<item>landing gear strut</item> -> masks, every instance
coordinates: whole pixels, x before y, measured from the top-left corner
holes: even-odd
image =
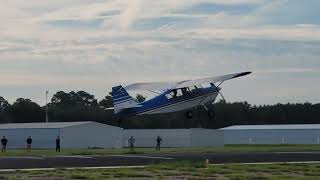
[[[207,114],[209,118],[214,119],[215,117],[215,111],[210,109],[207,107],[203,105],[202,107],[207,111]]]

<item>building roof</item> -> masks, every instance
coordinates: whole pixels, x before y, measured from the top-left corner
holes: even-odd
[[[300,129],[298,130],[307,129],[320,129],[320,124],[287,124],[285,125],[239,125],[231,126],[224,128],[219,129],[222,130],[270,130],[274,129],[289,130],[295,130]]]
[[[55,129],[68,127],[80,125],[91,123],[93,122],[91,121],[84,121],[82,122],[57,122],[39,123],[16,123],[4,124],[0,124],[0,129]]]

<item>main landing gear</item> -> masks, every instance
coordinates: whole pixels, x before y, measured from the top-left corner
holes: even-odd
[[[207,111],[207,115],[210,119],[214,119],[216,115],[215,111],[207,108],[204,109]],[[192,110],[188,111],[185,113],[186,118],[191,119],[193,118],[194,114]]]
[[[207,112],[207,114],[210,119],[214,119],[215,117],[215,111],[211,109],[210,109],[204,105],[202,106]]]

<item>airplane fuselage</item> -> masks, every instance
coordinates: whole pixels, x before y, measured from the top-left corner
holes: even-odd
[[[205,88],[201,87],[193,87],[193,89],[186,88],[169,90],[151,99],[144,102],[140,103],[140,107],[137,107],[123,110],[117,114],[118,116],[139,115],[150,114],[167,113],[185,110],[201,105],[205,105],[214,102],[220,90],[221,89],[217,87],[213,85]]]

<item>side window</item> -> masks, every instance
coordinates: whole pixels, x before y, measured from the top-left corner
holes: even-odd
[[[167,99],[172,99],[173,97],[173,95],[171,91],[170,93],[168,93],[165,95]]]
[[[183,94],[181,89],[176,89],[171,91],[165,95],[167,99],[173,99],[179,97],[181,97]]]
[[[190,92],[194,91],[195,89],[196,91],[196,86],[192,86],[190,87],[189,88]]]
[[[196,85],[196,87],[195,85],[196,89],[200,89],[204,87],[201,85]]]
[[[183,88],[181,89],[184,96],[185,95],[189,95],[190,93],[190,91],[188,87]]]
[[[177,97],[183,96],[182,90],[181,89],[177,89]]]

